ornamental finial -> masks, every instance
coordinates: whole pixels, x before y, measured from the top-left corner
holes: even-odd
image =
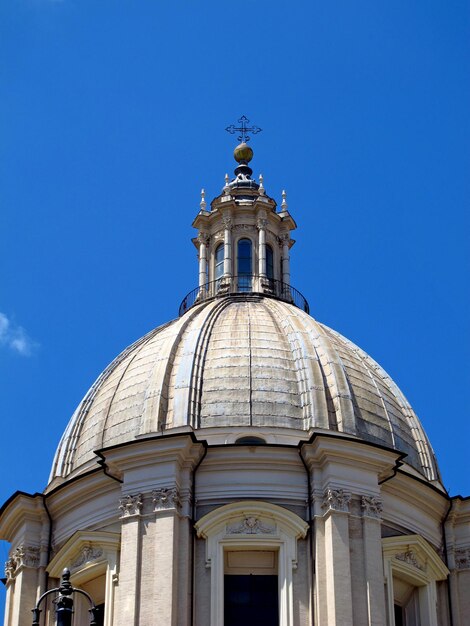
[[[286,198],[286,191],[284,190],[282,190],[282,198],[281,209],[283,210],[287,210],[288,206]]]
[[[206,209],[207,204],[205,198],[205,189],[201,189],[201,196],[200,207],[202,211],[205,211]]]
[[[263,184],[264,178],[262,174],[260,174],[259,177],[259,193],[262,195],[266,194],[265,193],[264,185]]]

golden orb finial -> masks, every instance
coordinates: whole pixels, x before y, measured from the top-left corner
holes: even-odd
[[[253,150],[245,142],[241,142],[234,150],[234,157],[237,162],[247,164],[252,160],[253,156]]]

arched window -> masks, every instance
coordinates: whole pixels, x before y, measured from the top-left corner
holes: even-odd
[[[273,250],[271,246],[270,245],[266,245],[266,274],[268,279],[274,279],[274,259]]]
[[[217,282],[222,278],[224,271],[224,245],[222,242],[216,249],[215,254],[215,259],[214,278]]]
[[[261,598],[268,600],[264,616],[257,619],[256,623],[287,625],[293,624],[293,593],[294,565],[297,561],[297,540],[305,538],[309,524],[287,509],[265,502],[252,500],[238,502],[219,507],[202,517],[195,525],[198,538],[205,538],[207,559],[210,569],[211,586],[210,601],[210,621],[205,623],[215,626],[223,624],[242,624],[248,621],[235,618],[247,616],[235,612],[249,610],[249,617],[259,616]]]
[[[238,271],[238,291],[251,291],[252,269],[252,243],[250,239],[240,239],[238,243],[237,253]]]

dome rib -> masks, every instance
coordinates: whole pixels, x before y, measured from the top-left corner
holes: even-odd
[[[73,415],[59,444],[52,468],[51,479],[61,479],[85,471],[96,458],[94,450],[153,435],[163,428],[191,427],[209,437],[215,430],[248,427],[278,430],[280,442],[289,428],[293,431],[286,442],[312,428],[342,432],[369,442],[390,447],[407,454],[405,461],[429,480],[440,480],[433,452],[422,426],[406,399],[390,377],[363,351],[341,335],[316,321],[304,312],[288,303],[259,295],[239,294],[197,304],[180,318],[153,330],[121,353],[96,380]]]
[[[408,401],[402,392],[393,380],[381,366],[369,355],[351,341],[336,331],[329,329],[332,334],[340,341],[347,345],[348,349],[350,349],[360,358],[369,374],[374,381],[374,385],[378,389],[377,383],[371,372],[373,370],[390,392],[400,408],[407,421],[413,441],[416,446],[422,468],[426,476],[430,480],[437,480],[439,476],[431,445],[417,417]],[[393,447],[400,449],[400,444],[397,440],[397,435],[395,431],[397,426],[386,412],[387,418],[391,424],[391,434],[393,438]],[[385,404],[382,394],[379,392],[380,400]]]
[[[293,353],[299,382],[299,392],[302,404],[304,423],[304,428],[307,429],[312,426],[317,426],[323,428],[328,428],[328,409],[325,394],[324,376],[322,370],[319,357],[313,344],[314,355],[311,354],[304,339],[304,335],[308,336],[308,332],[302,322],[302,318],[297,315],[296,309],[283,303],[276,303],[276,307],[269,300],[266,306],[275,320],[274,311],[279,307],[284,313],[281,324],[277,323],[279,330],[284,330]]]
[[[50,479],[51,480],[56,476],[64,476],[72,471],[73,467],[73,457],[83,424],[89,411],[94,399],[101,389],[103,384],[131,352],[151,338],[173,323],[170,321],[152,330],[148,333],[134,342],[120,353],[105,369],[97,378],[86,394],[73,414],[65,431],[60,440],[53,462]]]
[[[192,368],[191,379],[193,384],[191,386],[192,392],[189,406],[188,423],[197,428],[201,428],[201,402],[204,379],[204,364],[212,332],[216,322],[229,303],[226,299],[216,303],[209,312],[207,325],[203,329],[199,337]]]
[[[337,352],[333,346],[328,344],[322,325],[313,320],[312,329],[315,329],[316,335],[312,337],[313,342],[317,344],[319,351],[320,362],[325,376],[335,414],[336,429],[340,432],[344,432],[356,435],[356,430],[354,416],[354,408],[348,380],[339,356]],[[329,378],[332,379],[332,384],[329,384]]]

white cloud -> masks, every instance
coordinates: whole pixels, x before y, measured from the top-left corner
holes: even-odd
[[[4,313],[0,312],[0,345],[5,347],[22,356],[30,356],[38,344],[31,339],[24,328],[12,322]]]

